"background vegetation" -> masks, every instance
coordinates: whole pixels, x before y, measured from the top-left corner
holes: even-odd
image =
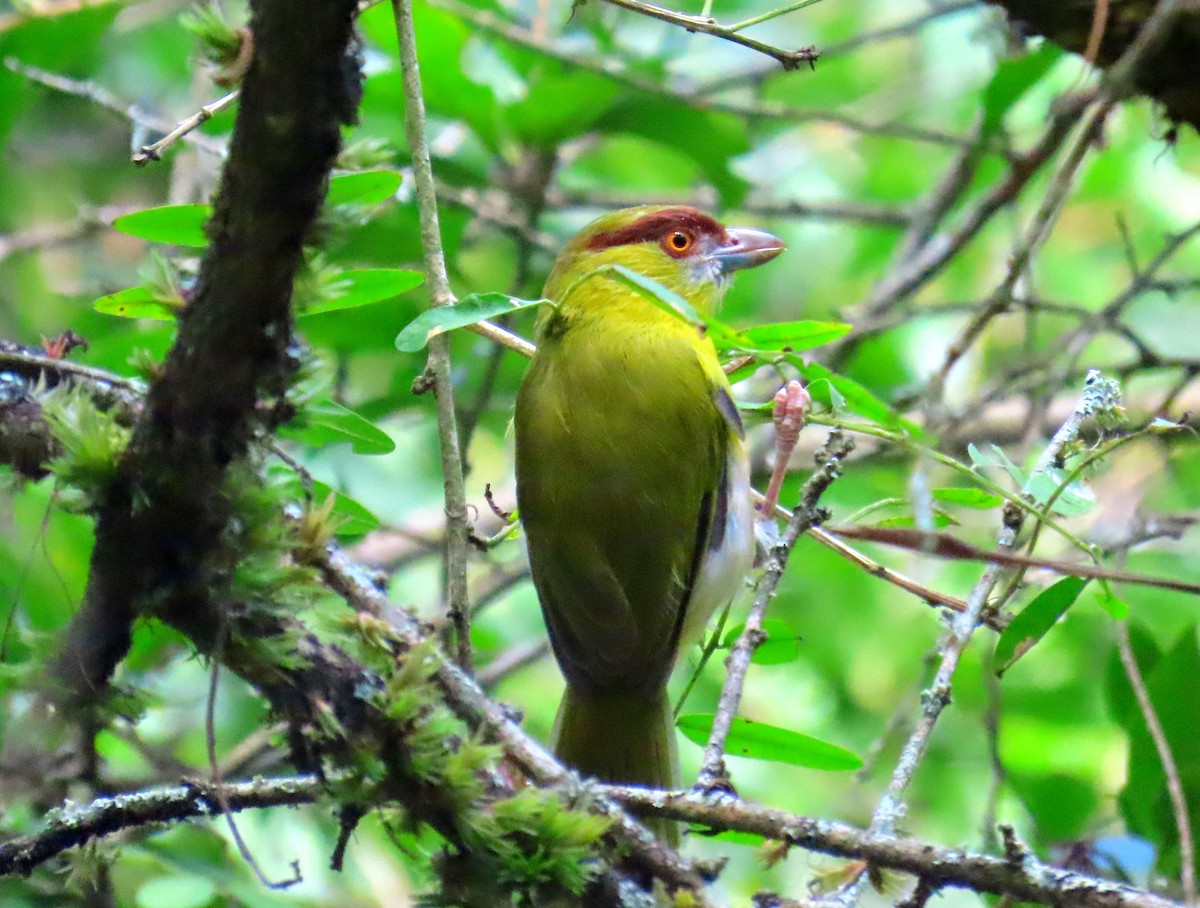
[[[423,0],[413,8],[446,262],[454,291],[537,298],[556,247],[600,211],[640,202],[681,201],[781,235],[789,251],[736,281],[720,319],[735,329],[800,319],[853,324],[852,334],[802,353],[797,328],[737,373],[748,408],[768,400],[784,378],[806,375],[819,405],[781,499],[792,506],[830,422],[854,423],[857,450],[823,498],[835,524],[941,529],[991,550],[1001,528],[1001,494],[1052,508],[1058,534],[1027,518],[1017,547],[1197,584],[1200,450],[1188,421],[1199,406],[1198,216],[1200,148],[1145,98],[1111,106],[1133,90],[985,4],[955,0],[822,0],[740,30],[778,49],[814,45],[821,58],[788,71],[755,49],[601,2]],[[68,361],[152,381],[175,335],[174,311],[193,295],[207,209],[121,220],[140,209],[211,202],[239,106],[236,98],[142,167],[129,158],[237,84],[247,11],[239,3],[0,1],[0,339],[34,347],[69,330],[87,342]],[[992,594],[1000,614],[1030,615],[995,659],[997,632],[980,627],[953,676],[953,697],[903,798],[900,832],[972,851],[999,852],[997,822],[1011,824],[1041,860],[1185,896],[1194,855],[1180,850],[1181,813],[1165,781],[1172,776],[1194,823],[1200,806],[1200,659],[1194,594],[1093,580],[1076,598],[1049,570],[1007,571]],[[336,536],[355,560],[381,571],[389,601],[434,623],[445,617],[443,471],[433,394],[418,395],[428,351],[398,352],[395,335],[431,303],[419,279],[423,256],[392,7],[377,3],[358,15],[365,92],[296,288],[304,363],[275,455],[262,457],[270,509],[316,483],[315,508],[335,489]],[[11,423],[0,479],[0,602],[7,620],[0,685],[0,828],[6,838],[38,831],[52,807],[211,775],[205,733],[211,665],[176,627],[139,620],[104,714],[69,719],[49,706],[47,677],[89,581],[97,477],[128,438],[119,428],[107,442],[61,381],[0,370],[0,419]],[[768,613],[770,644],[750,669],[739,715],[837,744],[863,758],[860,771],[822,771],[775,759],[730,758],[733,783],[748,801],[869,827],[949,639],[942,612],[807,537],[799,542]],[[384,809],[367,811],[336,874],[327,867],[339,833],[336,793],[307,806],[243,811],[238,828],[266,875],[281,880],[296,861],[304,881],[279,891],[262,885],[219,818],[122,832],[0,882],[0,900],[11,905],[401,905],[437,887],[439,836]],[[480,683],[545,741],[561,689],[517,534],[469,558],[472,654]],[[515,504],[508,425],[524,358],[465,330],[448,343],[470,515],[481,538],[500,530],[484,492],[503,510]],[[766,848],[745,834],[687,837],[688,855],[730,858],[709,896],[738,905],[763,888],[806,899],[851,881],[861,866],[805,851]],[[251,684],[223,671],[210,725],[225,780],[296,771],[286,726]],[[351,638],[344,606],[312,578],[280,577],[279,549],[257,546],[239,581],[328,639]],[[930,590],[964,599],[985,568],[868,543],[851,543]],[[10,452],[19,399],[43,404],[66,454],[53,474],[34,480]],[[1088,367],[1120,382],[1124,422],[1089,419],[1049,465],[1037,460],[1079,399]],[[1119,656],[1120,639],[1136,657],[1174,767],[1167,773]],[[713,713],[725,678],[720,647],[700,672],[682,712]],[[684,12],[735,24],[773,11],[759,0],[729,0]],[[752,430],[759,478],[773,459],[768,423]],[[895,901],[908,886],[890,879],[862,899]],[[701,750],[680,738],[685,780],[698,770]],[[999,678],[995,669],[1022,639],[1038,641]],[[734,605],[719,643],[745,619],[750,593]],[[533,315],[524,311],[504,323],[529,338]],[[1112,23],[1125,23],[1134,4],[1113,3]]]

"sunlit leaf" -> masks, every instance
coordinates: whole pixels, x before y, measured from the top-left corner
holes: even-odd
[[[210,903],[216,893],[214,883],[207,878],[198,874],[184,873],[176,875],[157,877],[146,882],[138,889],[135,901],[138,908],[202,908]]]
[[[765,619],[762,623],[762,629],[768,638],[754,650],[751,660],[753,664],[768,665],[782,664],[793,661],[799,657],[801,639],[787,623],[778,619]],[[741,635],[745,627],[744,622],[732,628],[726,633],[721,643],[722,648],[730,649]]]
[[[335,498],[331,514],[334,525],[334,536],[340,538],[359,537],[377,528],[380,522],[371,511],[359,502],[321,482],[314,479],[311,484],[312,497],[318,502],[325,501],[331,493]]]
[[[1052,512],[1066,516],[1079,516],[1087,513],[1096,506],[1095,493],[1076,480],[1062,487],[1066,476],[1064,471],[1058,468],[1048,468],[1031,475],[1022,489],[1040,504],[1047,504],[1053,497],[1053,503],[1049,506]]]
[[[726,754],[823,770],[846,771],[858,769],[863,761],[855,754],[837,745],[779,727],[738,717],[734,717],[726,745]],[[702,746],[706,745],[714,718],[712,714],[694,714],[678,718],[677,726],[688,739]]]
[[[775,351],[796,352],[821,346],[843,337],[854,329],[852,325],[835,322],[807,321],[806,320],[768,324],[742,330],[738,333],[749,349],[761,351]]]
[[[996,644],[994,655],[994,666],[998,675],[1002,675],[1052,628],[1076,600],[1088,581],[1077,577],[1066,577],[1044,590],[1017,615],[1002,633]]]
[[[954,487],[933,489],[931,495],[934,500],[981,510],[993,509],[1002,505],[1005,499],[979,489]]]
[[[384,169],[375,169],[333,176],[330,180],[329,190],[326,199],[326,205],[330,207],[337,205],[372,205],[380,203],[392,197],[400,187],[402,180],[401,174],[397,171]]]
[[[121,232],[153,242],[192,247],[205,247],[208,241],[203,228],[212,213],[211,206],[202,204],[184,204],[146,209],[118,217],[112,223],[113,228]]]
[[[814,362],[806,363],[798,357],[789,357],[789,361],[803,374],[808,390],[814,399],[831,405],[835,410],[844,409],[886,427],[902,430],[917,440],[924,437],[924,430],[909,420],[904,419],[891,407],[854,380],[833,372],[819,363]]]
[[[981,452],[974,443],[969,443],[967,449],[973,465],[975,468],[995,467],[1003,468],[1018,485],[1024,486],[1026,482],[1025,473],[1011,461],[1001,448],[994,444],[989,444],[989,453]]]
[[[1124,620],[1128,618],[1131,610],[1128,603],[1115,595],[1102,584],[1095,590],[1094,594],[1097,604],[1116,620]]]
[[[388,300],[421,284],[425,278],[420,271],[400,269],[363,269],[341,272],[333,286],[333,291],[296,314],[301,319],[330,312],[368,305]]]
[[[396,338],[396,348],[402,352],[414,353],[425,347],[432,338],[449,331],[461,328],[501,315],[549,303],[546,299],[526,300],[495,292],[469,295],[453,305],[434,307],[423,312],[400,331]]]
[[[174,321],[183,305],[182,299],[175,303],[160,299],[149,287],[137,286],[102,297],[93,302],[93,309],[99,313],[127,318],[167,321]]]
[[[1063,51],[1048,40],[1037,50],[1019,57],[1002,61],[991,79],[983,91],[983,130],[985,135],[991,135],[998,131],[1006,114],[1019,100],[1030,89],[1054,66],[1063,55]]]
[[[354,453],[367,455],[390,453],[396,447],[390,436],[356,413],[332,401],[326,400],[307,405],[293,421],[280,428],[278,435],[318,448],[337,443],[351,443]]]

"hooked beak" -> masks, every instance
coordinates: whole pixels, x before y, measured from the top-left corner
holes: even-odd
[[[737,270],[753,267],[766,263],[777,256],[785,247],[781,240],[768,232],[752,228],[739,228],[727,228],[729,241],[719,246],[710,253],[710,257],[717,265],[723,277]]]

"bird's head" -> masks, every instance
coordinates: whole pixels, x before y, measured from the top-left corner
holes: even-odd
[[[560,254],[545,288],[547,297],[563,303],[562,296],[577,279],[604,264],[619,264],[654,280],[684,297],[701,313],[711,313],[717,308],[734,271],[766,263],[785,249],[781,240],[769,233],[753,228],[725,227],[713,218],[687,206],[645,206],[614,211],[592,222],[573,238]],[[604,295],[580,286],[567,305],[591,305],[603,302]]]

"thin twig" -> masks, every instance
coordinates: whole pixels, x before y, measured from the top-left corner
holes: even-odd
[[[764,571],[756,586],[755,597],[743,629],[726,660],[727,673],[695,786],[698,791],[732,790],[724,758],[725,744],[740,702],[745,679],[754,651],[766,638],[761,626],[766,609],[783,574],[790,552],[805,531],[819,523],[824,515],[818,505],[820,497],[833,481],[841,475],[842,462],[853,448],[853,442],[835,429],[816,459],[820,466],[807,481],[801,495],[801,500],[779,541],[771,548]]]
[[[680,103],[694,110],[720,112],[755,120],[778,120],[793,125],[804,123],[836,125],[852,131],[957,148],[964,143],[963,138],[946,132],[898,123],[867,120],[837,110],[799,109],[789,105],[764,101],[746,102],[714,100],[701,93],[677,90],[641,76],[607,58],[599,60],[570,53],[552,44],[536,39],[530,31],[483,10],[476,9],[458,0],[430,0],[431,5],[451,13],[474,27],[577,68],[603,75],[630,88]]]
[[[180,141],[200,126],[231,105],[240,96],[240,90],[235,89],[223,97],[199,108],[197,112],[181,121],[163,137],[149,145],[143,145],[140,151],[132,156],[131,160],[135,165],[142,166],[152,161],[161,160],[161,153],[170,146]]]
[[[1179,840],[1181,866],[1180,872],[1185,904],[1194,905],[1196,901],[1196,879],[1192,830],[1189,810],[1177,763],[1135,657],[1126,620],[1113,622],[1119,657],[1135,697],[1162,766]]]
[[[909,36],[937,19],[963,11],[978,10],[980,6],[977,0],[953,0],[953,2],[938,5],[926,12],[900,23],[871,30],[860,30],[847,39],[821,46],[821,59],[828,59],[855,51],[867,45]],[[725,75],[702,84],[700,93],[708,93],[727,91],[731,89],[757,85],[778,70],[769,64],[765,67],[757,66],[729,75]]]
[[[711,17],[691,16],[638,0],[604,0],[610,4],[681,27],[690,32],[699,32],[735,43],[773,58],[787,71],[795,70],[806,63],[813,67],[820,55],[813,46],[790,51],[741,35],[738,30],[754,23],[751,19],[733,26],[724,26]]]
[[[125,119],[136,127],[146,128],[161,133],[171,133],[178,124],[150,113],[137,105],[123,102],[107,89],[93,82],[76,80],[33,66],[25,64],[12,57],[4,59],[4,65],[11,71],[28,79],[60,92],[85,99]],[[215,156],[224,157],[227,151],[225,143],[209,137],[189,132],[179,136],[195,147]]]
[[[888,788],[873,814],[870,830],[882,834],[895,834],[897,821],[905,814],[904,795],[926,751],[936,723],[950,700],[952,681],[962,655],[970,642],[988,598],[1004,570],[1000,562],[991,562],[967,597],[968,610],[955,616],[942,648],[942,659],[933,681],[921,698],[922,710],[916,726],[905,745],[895,768]],[[1044,471],[1057,462],[1065,447],[1075,441],[1083,421],[1095,411],[1095,391],[1089,383],[1072,413],[1045,447],[1035,469]],[[1005,506],[998,542],[999,553],[1009,553],[1014,549],[1022,521],[1022,514],[1015,506]],[[1001,602],[993,604],[993,611],[1002,606]]]
[[[454,398],[448,337],[441,335],[431,340],[427,370],[432,376],[435,393],[447,522],[445,556],[447,611],[456,635],[456,658],[465,671],[471,672],[472,658],[467,570],[469,525]],[[425,260],[425,273],[434,306],[450,305],[456,300],[449,285],[441,239],[434,182],[425,124],[424,104],[417,55],[411,0],[392,0],[399,45],[405,101],[405,121],[408,143],[411,150],[415,188]]]

